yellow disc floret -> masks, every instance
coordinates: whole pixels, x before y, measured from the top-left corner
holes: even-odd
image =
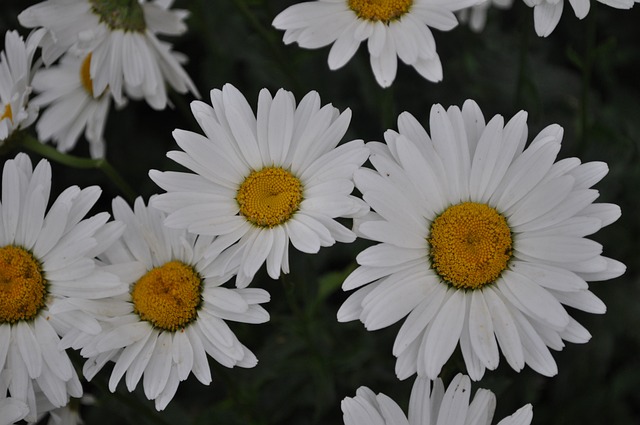
[[[88,94],[92,97],[94,96],[93,89],[93,83],[90,74],[91,53],[89,53],[82,62],[80,70],[80,77],[82,85]]]
[[[3,113],[0,117],[0,121],[1,121],[6,118],[7,118],[11,121],[13,121],[13,115],[11,105],[10,103],[7,103],[4,109]]]
[[[45,279],[39,262],[34,258],[32,254],[23,248],[15,246],[0,247],[0,324],[8,323],[12,324],[22,320],[26,321],[34,319],[39,312],[46,304],[47,290],[47,283]]]
[[[287,221],[298,209],[303,198],[303,193],[301,181],[288,171],[278,167],[266,167],[259,171],[254,171],[243,181],[238,190],[236,198],[240,208],[240,213],[250,222],[261,227],[274,227]]]
[[[435,270],[444,281],[459,289],[477,289],[495,281],[506,267],[512,255],[512,239],[510,229],[505,218],[493,208],[485,204],[470,202],[465,202],[448,208],[432,222],[429,242],[432,265]]]
[[[359,18],[375,22],[378,21],[385,23],[398,19],[405,14],[408,13],[413,3],[413,0],[348,0],[348,5],[350,9],[354,11]]]
[[[202,280],[193,268],[179,261],[172,261],[149,271],[134,284],[131,293],[134,309],[141,319],[149,322],[158,328],[173,332],[183,328],[196,319],[198,310],[201,304]]]

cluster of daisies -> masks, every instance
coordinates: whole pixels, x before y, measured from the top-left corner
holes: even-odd
[[[184,20],[188,15],[187,11],[170,9],[174,0],[46,0],[24,10],[17,18],[22,26],[34,29],[27,42],[26,57],[19,45],[19,37],[14,33],[6,38],[6,67],[2,69],[0,101],[4,106],[11,104],[11,112],[1,116],[11,118],[10,122],[0,123],[0,140],[5,140],[10,133],[4,127],[22,128],[35,120],[34,110],[42,109],[35,128],[42,143],[52,142],[60,152],[71,151],[83,134],[89,145],[90,156],[103,159],[105,152],[104,129],[111,106],[123,107],[129,99],[144,99],[153,109],[162,110],[168,105],[167,84],[177,93],[191,93],[198,96],[198,92],[182,65],[186,58],[173,50],[170,44],[159,39],[156,35],[179,35],[187,30]],[[42,48],[38,62],[32,65],[32,59],[37,46]],[[35,94],[26,109],[29,94]]]
[[[203,134],[177,129],[172,133],[179,149],[166,154],[188,172],[150,170],[149,176],[164,192],[130,205],[121,198],[113,199],[111,211],[89,215],[101,195],[100,187],[69,187],[50,202],[52,171],[46,159],[34,165],[25,153],[3,163],[0,210],[0,423],[31,422],[83,395],[81,380],[68,352],[76,349],[83,359],[81,378],[90,380],[109,364],[108,388],[114,392],[122,379],[130,392],[140,385],[158,410],[164,409],[190,374],[206,386],[212,381],[209,358],[228,368],[256,366],[258,359],[236,336],[228,322],[259,324],[269,321],[267,290],[249,286],[262,265],[273,280],[289,272],[289,248],[311,255],[337,242],[349,243],[361,237],[374,243],[356,256],[358,266],[344,281],[343,290],[352,291],[337,313],[338,322],[360,320],[370,332],[404,320],[390,351],[397,359],[396,376],[403,380],[415,376],[407,416],[391,398],[362,387],[341,402],[345,425],[411,425],[490,424],[497,401],[491,391],[479,389],[471,401],[471,384],[498,367],[501,356],[516,372],[527,366],[546,377],[559,372],[550,350],[561,350],[565,342],[586,343],[591,334],[567,313],[566,306],[591,313],[605,313],[605,306],[589,289],[588,282],[612,279],[624,273],[625,265],[602,255],[602,246],[587,237],[620,218],[619,206],[595,202],[599,192],[592,187],[608,173],[606,163],[557,158],[564,130],[553,123],[528,142],[527,112],[520,112],[506,122],[500,114],[487,120],[474,100],[452,107],[432,106],[428,130],[406,111],[398,117],[397,129],[384,132],[384,142],[343,141],[352,117],[349,109],[341,112],[312,91],[298,101],[287,90],[260,91],[255,110],[239,90],[230,84],[210,92],[210,104],[195,100],[190,106]],[[186,12],[169,10],[172,0],[47,0],[25,10],[18,19],[33,31],[25,41],[15,32],[7,32],[0,62],[0,139],[4,141],[34,123],[41,142],[52,139],[63,152],[72,148],[83,130],[95,156],[104,155],[103,128],[109,105],[139,98],[158,110],[167,106],[166,83],[179,93],[198,93],[180,64],[182,58],[154,34],[181,34]],[[430,79],[441,79],[441,67],[428,26],[450,30],[457,22],[453,12],[476,5],[476,0],[325,0],[292,6],[274,19],[274,26],[286,29],[285,40],[313,48],[335,41],[328,60],[333,69],[346,63],[363,40],[368,39],[374,73],[382,86],[395,78],[396,55]],[[446,386],[438,376],[458,346],[467,368]],[[529,425],[533,416],[529,403],[499,423],[503,425]],[[545,16],[546,2],[527,2]],[[44,68],[32,65],[39,47]]]
[[[362,42],[366,40],[371,66],[377,83],[383,87],[391,86],[396,76],[398,58],[415,69],[424,78],[435,83],[443,80],[443,71],[431,28],[447,32],[458,25],[458,19],[469,24],[471,29],[477,32],[482,30],[485,24],[489,6],[506,9],[512,6],[513,0],[316,0],[296,4],[282,11],[273,21],[273,27],[285,31],[283,41],[287,44],[295,42],[301,47],[311,49],[332,45],[329,52],[328,63],[330,69],[335,70],[345,65],[353,56]],[[559,23],[565,0],[523,0],[526,5],[533,8],[535,32],[541,37],[548,37]],[[583,19],[590,10],[591,0],[568,0],[577,18]],[[629,9],[640,0],[596,0],[617,9]]]

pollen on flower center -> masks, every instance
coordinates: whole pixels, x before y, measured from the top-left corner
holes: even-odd
[[[266,167],[259,171],[253,171],[244,181],[238,190],[236,198],[240,208],[240,212],[249,222],[262,227],[273,227],[287,221],[298,209],[303,198],[303,192],[300,180],[284,169],[277,167]]]
[[[385,23],[398,19],[409,11],[413,3],[413,0],[348,0],[348,5],[350,9],[354,11],[359,18],[371,21],[381,21]]]
[[[146,24],[142,7],[137,0],[88,0],[92,7],[92,12],[98,16],[101,22],[108,26],[112,30],[119,30],[137,32],[144,32],[146,29]]]
[[[80,77],[83,88],[88,92],[91,97],[94,97],[93,88],[93,83],[90,74],[91,53],[89,53],[82,62],[80,70]]]
[[[3,119],[7,118],[12,121],[13,121],[13,116],[12,109],[10,103],[7,103],[4,110],[3,114],[0,117],[0,121],[4,120]]]
[[[485,204],[470,202],[465,202],[448,208],[432,222],[429,243],[432,266],[441,278],[447,283],[462,289],[477,289],[495,281],[506,267],[512,255],[512,239],[510,229],[505,218],[493,208]]]
[[[149,322],[158,328],[173,332],[183,328],[196,319],[197,312],[202,302],[202,280],[193,268],[179,261],[171,261],[149,271],[134,284],[131,293],[134,309],[141,319]]]
[[[33,255],[23,248],[15,246],[0,247],[0,324],[7,323],[11,324],[22,320],[26,321],[34,319],[39,312],[46,304],[47,290],[47,284],[40,265]]]

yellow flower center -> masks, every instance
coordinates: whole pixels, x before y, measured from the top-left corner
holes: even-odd
[[[413,3],[413,0],[348,0],[348,5],[350,9],[354,11],[359,18],[371,21],[381,21],[385,24],[398,19],[409,11]]]
[[[131,293],[134,309],[141,319],[152,323],[155,327],[165,330],[174,332],[183,328],[196,319],[197,313],[202,301],[201,293],[202,289],[202,281],[194,268],[179,261],[172,261],[149,271],[134,284]]]
[[[94,95],[93,90],[93,83],[90,74],[91,53],[89,53],[82,62],[80,70],[80,77],[83,88],[88,92],[91,97],[95,96]]]
[[[47,284],[39,263],[28,250],[15,246],[0,247],[0,324],[8,323],[12,324],[22,320],[28,321],[34,319],[41,309],[45,306],[47,294]]]
[[[5,120],[3,119],[7,118],[12,121],[13,121],[13,117],[11,105],[8,103],[7,103],[4,110],[3,114],[0,117],[0,121]]]
[[[512,241],[511,232],[505,218],[493,208],[485,204],[470,202],[466,202],[449,207],[434,220],[431,226],[431,235],[428,240],[430,247],[430,254],[433,268],[444,281],[459,289],[478,289],[495,281],[506,267],[512,255]]]
[[[259,171],[253,171],[244,181],[238,190],[236,199],[239,205],[241,214],[250,222],[258,226],[270,228],[285,222],[297,211],[303,198],[303,192],[300,180],[284,169],[277,167],[266,167]]]

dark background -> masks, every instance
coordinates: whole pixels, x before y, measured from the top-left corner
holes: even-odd
[[[546,39],[535,36],[531,9],[518,0],[510,11],[491,9],[486,29],[478,35],[462,25],[449,32],[434,32],[444,69],[444,82],[435,84],[421,78],[412,68],[400,63],[395,83],[388,89],[379,88],[372,75],[365,45],[345,67],[332,73],[327,66],[328,47],[310,51],[282,44],[282,33],[271,27],[272,18],[296,0],[177,0],[174,7],[190,9],[189,33],[170,41],[191,59],[186,68],[207,102],[209,90],[230,82],[242,91],[254,108],[260,88],[292,90],[298,100],[310,90],[318,90],[323,102],[354,112],[346,139],[382,140],[384,130],[396,127],[397,114],[408,110],[427,126],[429,109],[433,103],[462,105],[465,99],[476,99],[487,119],[498,113],[508,119],[521,109],[529,111],[529,139],[548,124],[557,123],[566,129],[560,158],[578,156],[584,161],[607,161],[611,172],[597,187],[601,191],[600,201],[620,204],[623,218],[593,237],[605,246],[604,254],[624,262],[629,267],[623,278],[590,284],[592,291],[606,302],[609,311],[603,317],[570,311],[594,336],[587,345],[569,345],[555,354],[560,374],[548,379],[526,369],[517,374],[504,362],[473,388],[491,388],[499,399],[494,423],[529,401],[535,406],[533,424],[640,424],[640,320],[638,270],[640,148],[640,4],[631,10],[615,10],[592,0],[591,12],[582,22],[575,17],[567,1],[559,27]],[[413,379],[397,381],[391,349],[399,324],[377,332],[367,332],[359,322],[340,324],[335,320],[336,311],[347,295],[339,289],[344,278],[355,266],[355,257],[368,243],[361,241],[322,249],[319,255],[305,256],[291,250],[292,274],[282,281],[272,281],[261,271],[252,285],[266,288],[273,299],[267,306],[272,321],[262,325],[230,324],[242,342],[255,352],[260,361],[255,369],[226,369],[211,361],[214,382],[207,388],[192,377],[182,384],[166,410],[158,414],[140,389],[130,395],[122,384],[114,396],[106,389],[109,367],[84,388],[97,399],[92,406],[82,406],[81,412],[86,424],[341,424],[340,400],[364,385],[393,397],[405,410]],[[108,160],[145,199],[159,190],[147,176],[148,169],[174,169],[178,167],[164,155],[176,147],[170,132],[176,127],[201,132],[187,107],[193,97],[171,94],[175,107],[157,113],[141,102],[132,102],[123,110],[111,112],[106,133]],[[97,170],[81,170],[53,164],[55,194],[70,185],[102,185],[104,192],[98,209],[109,209],[112,198],[122,193]],[[28,34],[17,22],[16,14],[35,1],[3,0],[0,4],[0,33],[12,28]],[[457,353],[442,374],[447,383],[464,365]],[[87,156],[86,144],[81,141],[73,154]],[[2,161],[15,156],[15,151],[6,153]]]

